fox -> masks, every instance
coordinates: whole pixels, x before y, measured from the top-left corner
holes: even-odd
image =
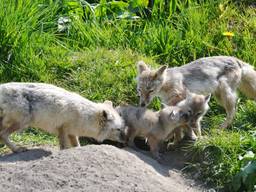
[[[128,142],[128,146],[135,147],[134,142],[134,137],[139,136],[147,138],[151,153],[155,159],[160,160],[161,158],[159,152],[159,148],[164,140],[174,131],[176,127],[183,125],[188,123],[189,116],[188,113],[181,108],[176,106],[167,106],[159,111],[153,111],[149,109],[142,107],[137,107],[129,105],[124,106],[118,106],[116,109],[123,119],[127,128],[125,133],[126,137],[126,141]]]
[[[173,137],[174,135],[174,143],[175,145],[179,143],[182,139],[184,135],[191,139],[195,141],[199,136],[200,138],[202,134],[201,131],[201,123],[202,119],[209,109],[209,103],[211,96],[211,94],[210,94],[206,96],[189,92],[187,92],[186,95],[186,99],[185,99],[181,101],[176,104],[179,108],[180,107],[189,114],[189,120],[187,124],[181,129],[176,128]]]
[[[80,136],[90,137],[95,139],[100,142],[107,139],[123,143],[125,142],[124,135],[125,128],[123,119],[114,108],[111,101],[106,101],[102,103],[96,103],[85,98],[74,92],[71,92],[51,84],[41,83],[27,83],[12,82],[8,83],[0,84],[0,140],[14,152],[22,152],[27,150],[27,148],[15,145],[9,138],[11,134],[17,131],[21,131],[29,127],[33,127],[38,128],[49,133],[57,135],[59,140],[61,150],[73,147],[79,147],[80,145],[78,138]]]
[[[174,105],[183,99],[186,94],[186,89],[191,92],[197,94],[206,95],[213,94],[219,102],[219,104],[223,106],[227,115],[225,121],[219,126],[222,129],[229,127],[232,123],[235,116],[237,95],[236,94],[237,88],[250,99],[256,99],[256,72],[251,65],[235,57],[229,56],[214,56],[210,57],[206,57],[198,59],[182,66],[169,68],[165,64],[157,69],[152,69],[143,61],[137,62],[137,68],[138,72],[137,79],[137,91],[140,98],[140,106],[147,106],[155,96],[160,97],[161,100],[168,105]]]

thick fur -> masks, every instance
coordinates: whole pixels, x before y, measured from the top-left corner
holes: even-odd
[[[144,108],[140,107],[136,107],[128,105],[129,106],[120,106],[116,109],[119,113],[124,119],[127,127],[126,135],[130,146],[134,146],[134,138],[137,136],[141,136],[147,138],[152,154],[156,159],[160,159],[159,152],[159,146],[161,142],[168,138],[168,137],[175,129],[175,128],[188,123],[188,119],[189,117],[186,111],[182,110],[180,107],[172,106],[168,106],[157,112]]]
[[[181,101],[176,105],[181,108],[185,111],[188,111],[189,117],[189,121],[185,129],[176,129],[175,134],[175,138],[174,142],[175,144],[179,142],[182,138],[182,132],[185,130],[187,135],[190,139],[195,140],[197,139],[197,136],[201,137],[201,121],[203,117],[209,109],[209,107],[208,103],[210,99],[210,95],[206,96],[187,92],[186,99]],[[194,133],[195,131],[196,135]]]
[[[78,136],[82,136],[91,137],[101,142],[106,139],[122,142],[124,142],[124,138],[122,138],[124,131],[124,124],[123,120],[113,107],[111,102],[107,101],[103,103],[95,103],[84,98],[77,94],[52,85],[40,83],[8,83],[0,85],[0,139],[14,152],[19,152],[26,149],[17,146],[9,140],[9,135],[16,131],[22,130],[28,127],[35,127],[56,135],[59,137],[60,145],[61,150],[74,146],[79,146]]]
[[[206,95],[211,94],[215,95],[221,105],[226,109],[227,117],[221,127],[224,128],[228,127],[232,122],[235,114],[236,102],[236,92],[237,88],[250,98],[256,99],[256,71],[248,64],[234,57],[226,56],[216,56],[212,57],[207,57],[196,60],[180,67],[168,68],[164,65],[157,70],[152,70],[142,61],[138,62],[138,83],[137,87],[140,98],[140,104],[143,106],[148,105],[155,96],[159,96],[163,102],[169,105],[173,105],[182,100],[185,96],[185,90],[187,89],[193,93]]]

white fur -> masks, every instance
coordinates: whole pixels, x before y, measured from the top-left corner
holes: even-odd
[[[19,149],[9,141],[8,137],[12,132],[29,127],[35,127],[57,135],[64,134],[63,137],[74,136],[82,136],[91,137],[99,141],[106,139],[120,140],[120,131],[123,127],[123,120],[114,109],[111,102],[99,103],[95,103],[77,94],[52,85],[40,83],[8,83],[0,85],[0,106],[2,122],[0,128],[0,138],[14,151]],[[64,144],[64,148],[68,148],[70,144]]]

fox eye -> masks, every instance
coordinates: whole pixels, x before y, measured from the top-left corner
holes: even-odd
[[[187,118],[189,118],[189,114],[187,113],[181,113],[181,118],[189,119]]]
[[[150,92],[148,93],[151,93],[155,91],[152,89],[148,91]]]

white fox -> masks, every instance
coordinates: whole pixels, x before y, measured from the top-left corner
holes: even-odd
[[[0,85],[0,139],[14,152],[20,152],[26,150],[25,148],[17,146],[9,140],[9,135],[14,132],[29,127],[29,126],[39,128],[50,133],[55,134],[59,137],[60,145],[61,150],[74,146],[80,146],[78,136],[82,136],[91,137],[101,142],[106,139],[108,139],[120,142],[124,142],[124,124],[123,120],[113,107],[111,102],[107,101],[103,103],[95,103],[84,98],[77,94],[49,84],[37,83],[8,83]]]

